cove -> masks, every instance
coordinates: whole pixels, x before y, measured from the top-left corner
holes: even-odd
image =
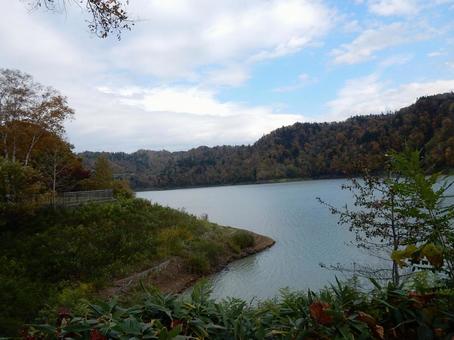
[[[287,287],[298,290],[319,289],[335,281],[336,276],[342,279],[347,278],[340,273],[321,268],[320,263],[331,265],[373,264],[379,261],[350,244],[354,237],[346,228],[337,225],[337,217],[331,214],[326,206],[319,203],[316,198],[319,197],[337,207],[347,204],[352,205],[352,196],[350,192],[341,190],[341,185],[347,181],[343,179],[329,179],[282,183],[260,184],[139,192],[137,196],[163,205],[185,210],[199,216],[207,214],[210,221],[220,224],[250,230],[273,238],[277,242],[272,248],[232,263],[219,273],[210,278],[213,285],[213,297],[220,298],[231,296],[249,299],[257,298],[261,299],[275,297],[281,288]]]

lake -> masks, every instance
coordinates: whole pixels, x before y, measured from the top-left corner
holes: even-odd
[[[178,208],[199,216],[206,213],[210,221],[220,224],[247,229],[273,238],[277,242],[273,247],[260,253],[232,263],[226,269],[210,278],[213,284],[213,296],[217,298],[233,296],[249,299],[256,297],[261,299],[277,296],[280,288],[287,287],[294,289],[318,289],[335,280],[335,276],[343,278],[342,274],[321,268],[320,263],[331,265],[337,264],[350,265],[354,263],[370,263],[377,261],[348,243],[353,240],[353,235],[346,228],[337,225],[337,217],[330,214],[327,208],[317,201],[316,196],[338,207],[352,203],[352,194],[339,188],[346,180],[334,180],[313,180],[284,183],[228,186],[158,191],[138,192],[137,196],[174,208]]]

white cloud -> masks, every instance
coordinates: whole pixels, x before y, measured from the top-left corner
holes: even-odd
[[[390,16],[414,16],[437,6],[444,5],[454,4],[454,0],[432,0],[428,1],[418,0],[368,0],[368,8],[370,12],[376,15],[381,16],[389,17]]]
[[[247,81],[250,77],[247,68],[239,65],[230,65],[223,68],[214,70],[204,74],[201,81],[204,83],[221,86],[237,86],[241,85]]]
[[[438,51],[434,51],[427,54],[428,57],[433,58],[443,56],[447,54],[445,51],[439,50]]]
[[[402,23],[392,23],[392,24],[380,26],[375,28],[366,29],[355,39],[351,43],[343,45],[339,48],[332,50],[331,55],[334,56],[334,62],[338,64],[353,64],[360,63],[373,58],[375,53],[384,49],[419,39],[425,38],[425,34],[415,32]]]
[[[30,73],[50,85],[60,84],[81,74],[102,69],[102,65],[88,55],[69,40],[64,33],[54,29],[51,23],[35,12],[28,12],[24,2],[12,1],[0,11],[0,42],[1,46],[0,63],[3,67],[17,68]]]
[[[411,104],[419,97],[447,92],[454,91],[454,79],[437,80],[422,82],[412,82],[393,87],[391,82],[381,81],[376,73],[368,76],[347,81],[342,89],[339,91],[336,99],[328,102],[329,113],[328,117],[323,117],[332,120],[342,120],[353,115],[361,115],[386,112],[395,110]]]
[[[412,55],[405,54],[401,54],[399,55],[393,55],[384,59],[380,62],[378,66],[382,69],[385,68],[398,65],[403,65],[408,63],[413,57]]]
[[[254,142],[263,135],[279,127],[303,120],[303,116],[283,113],[270,107],[262,106],[253,106],[218,100],[214,91],[191,87],[126,88],[114,90],[108,87],[101,87],[96,91],[87,92],[84,107],[77,115],[77,119],[68,125],[68,131],[71,138],[79,141],[77,149],[128,151],[134,151],[141,148],[181,150],[200,145],[239,144]]]
[[[143,18],[134,28],[134,35],[131,35],[113,50],[117,66],[160,77],[194,77],[198,67],[209,65],[229,65],[239,63],[252,63],[265,59],[274,58],[294,53],[323,36],[333,23],[333,12],[319,1],[299,0],[282,0],[216,1],[196,0],[184,2],[176,1],[143,0],[131,2],[131,11]]]
[[[368,6],[370,11],[375,14],[382,16],[387,16],[404,15],[404,16],[416,14],[419,10],[421,4],[419,0],[370,0]]]
[[[139,148],[157,148],[184,149],[201,144],[207,145],[249,143],[275,128],[303,119],[300,115],[287,114],[272,106],[254,106],[232,101],[220,101],[215,90],[206,90],[210,86],[215,89],[220,85],[237,86],[247,81],[253,63],[260,59],[293,53],[323,36],[329,27],[332,13],[320,1],[298,0],[205,1],[197,0],[184,2],[171,0],[165,1],[136,0],[131,3],[131,14],[140,18],[132,32],[125,32],[121,41],[96,39],[90,36],[83,21],[77,24],[71,21],[74,15],[80,20],[80,15],[72,7],[68,11],[68,21],[64,16],[53,16],[43,12],[28,13],[25,4],[18,1],[10,2],[0,14],[0,38],[1,44],[0,63],[2,67],[17,68],[30,73],[41,83],[53,86],[69,97],[69,103],[76,111],[75,120],[68,124],[68,137],[77,149],[134,151]],[[173,84],[187,84],[188,80],[199,86],[177,86]]]

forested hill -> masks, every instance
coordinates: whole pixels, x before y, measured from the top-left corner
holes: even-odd
[[[366,167],[372,170],[380,170],[387,151],[392,149],[399,151],[406,145],[423,150],[427,164],[438,169],[454,168],[454,92],[443,94],[421,98],[414,104],[394,113],[353,117],[342,122],[322,123],[299,123],[278,129],[263,137],[251,146],[234,146],[200,147],[182,152],[155,151],[141,150],[130,154],[86,152],[80,154],[88,166],[92,166],[97,156],[104,155],[109,159],[118,175],[129,180],[133,188],[159,188],[242,183],[288,178],[300,178],[335,177],[355,174],[362,168]]]

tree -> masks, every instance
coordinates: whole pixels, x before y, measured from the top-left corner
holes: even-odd
[[[403,180],[401,175],[396,169],[389,167],[385,176],[372,176],[367,173],[360,178],[352,178],[348,184],[342,185],[342,189],[351,191],[354,199],[354,209],[347,207],[339,208],[330,205],[318,198],[320,202],[328,206],[331,212],[339,216],[339,224],[348,226],[350,231],[355,233],[357,247],[365,249],[371,254],[382,258],[389,259],[392,252],[400,249],[414,239],[415,228],[406,212],[411,203],[407,198],[400,195],[398,187]],[[397,285],[400,280],[399,264],[397,260],[392,260],[391,279]],[[380,268],[378,272],[387,271]],[[370,276],[373,272],[366,272]]]
[[[113,180],[113,173],[110,164],[108,160],[105,156],[100,156],[96,161],[95,165],[94,180],[98,189],[106,189],[111,188]]]
[[[100,38],[105,38],[114,32],[119,40],[121,37],[121,33],[124,29],[129,30],[134,23],[129,18],[124,7],[128,4],[128,0],[124,1],[120,0],[28,0],[29,5],[33,8],[43,8],[50,11],[64,11],[68,5],[72,3],[84,7],[90,18],[87,20],[89,29]]]
[[[103,154],[96,159],[94,166],[94,171],[91,177],[81,181],[81,185],[84,190],[95,190],[112,189],[114,197],[119,198],[130,198],[134,197],[134,193],[131,189],[128,182],[125,180],[118,179],[114,179],[113,172],[111,167],[110,162]]]
[[[88,177],[89,177],[89,172],[83,169],[82,162],[72,151],[72,145],[71,145],[57,136],[53,135],[48,135],[44,138],[43,143],[46,147],[42,148],[38,153],[35,165],[42,175],[43,180],[51,191],[52,195],[52,202],[55,206],[56,198],[58,192],[74,190],[80,181]]]
[[[426,174],[420,152],[406,149],[402,153],[390,152],[387,176],[372,176],[366,175],[359,179],[352,179],[351,184],[343,185],[343,189],[351,190],[353,194],[355,209],[350,209],[346,206],[340,209],[327,204],[333,214],[339,215],[339,224],[348,226],[356,235],[356,245],[376,254],[376,251],[384,251],[392,261],[392,279],[395,284],[399,283],[400,274],[398,269],[410,265],[414,268],[428,268],[420,265],[422,259],[426,258],[431,265],[430,269],[445,272],[454,283],[454,205],[446,201],[447,192],[454,182],[447,177],[443,180],[441,173]]]
[[[0,69],[0,133],[3,144],[3,157],[7,160],[22,162],[25,166],[29,165],[32,158],[34,149],[46,133],[50,133],[61,137],[64,133],[64,121],[71,118],[74,112],[67,104],[66,98],[50,87],[46,87],[34,81],[31,76],[18,70]]]
[[[94,166],[94,170],[89,178],[82,181],[81,185],[84,190],[92,190],[113,189],[113,182],[114,182],[112,169],[110,165],[109,161],[105,156],[101,155],[96,160]]]
[[[402,260],[407,259],[412,263],[419,263],[421,259],[425,257],[435,270],[445,272],[454,284],[454,204],[446,200],[450,188],[454,185],[454,181],[447,176],[443,177],[440,173],[434,173],[428,176],[424,171],[420,152],[407,150],[401,154],[393,153],[392,158],[392,164],[394,168],[398,169],[405,179],[397,187],[399,194],[411,201],[411,205],[404,213],[413,220],[418,227],[415,237],[410,240],[404,250],[395,250],[392,255],[393,259],[403,266],[408,265]]]
[[[39,174],[33,169],[15,162],[8,161],[0,158],[0,203],[5,204],[18,204],[34,200],[34,196],[38,193],[42,191],[42,184],[39,177]]]
[[[42,196],[45,192],[45,188],[41,180],[39,173],[31,167],[25,166],[19,163],[6,160],[0,157],[0,232],[4,228],[17,228],[21,225],[20,221],[26,220],[30,220],[30,216],[34,213],[35,209],[41,201]]]

